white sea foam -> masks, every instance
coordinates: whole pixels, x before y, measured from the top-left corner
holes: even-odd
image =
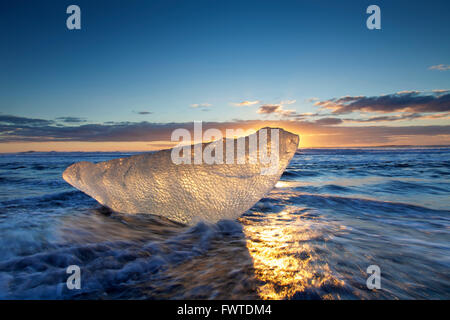
[[[188,164],[175,164],[171,158],[171,149],[101,162],[96,164],[84,161],[73,164],[64,171],[63,177],[68,183],[92,197],[105,206],[115,211],[125,213],[149,213],[162,216],[181,223],[191,224],[201,221],[216,222],[222,219],[235,219],[250,208],[274,187],[297,149],[299,136],[280,129],[275,136],[271,130],[264,128],[250,136],[232,140],[236,152],[239,139],[245,139],[245,163],[197,164],[192,161]],[[264,158],[260,153],[265,152],[270,153],[275,137],[277,138],[276,170],[273,170],[273,163],[258,160]],[[257,148],[256,162],[251,143],[262,130],[267,130],[266,146]],[[209,149],[214,142],[201,144],[202,150]],[[193,144],[192,151],[197,147]]]

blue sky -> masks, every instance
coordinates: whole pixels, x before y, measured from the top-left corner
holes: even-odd
[[[121,121],[163,123],[169,122],[254,120],[275,119],[281,114],[265,114],[257,112],[262,105],[279,105],[281,101],[296,101],[282,108],[299,113],[316,113],[319,107],[307,99],[315,97],[320,101],[347,96],[377,96],[412,90],[423,92],[450,88],[450,70],[430,70],[430,66],[450,64],[450,18],[450,3],[446,1],[226,1],[201,0],[175,1],[77,1],[12,1],[1,4],[0,35],[2,46],[0,57],[1,114],[50,120],[60,117],[78,117],[92,123],[117,122]],[[67,30],[66,25],[66,7],[75,3],[81,7],[81,30]],[[381,30],[367,30],[365,10],[371,3],[381,7]],[[245,101],[259,101],[250,107],[236,107],[231,104]],[[193,108],[192,104],[209,104],[206,108]],[[448,119],[436,120],[439,125],[449,124]],[[411,120],[394,125],[411,125]],[[417,124],[429,124],[430,120],[423,120]],[[357,120],[362,114],[353,114]],[[143,111],[152,113],[138,114]]]

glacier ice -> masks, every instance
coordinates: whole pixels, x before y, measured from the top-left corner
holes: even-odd
[[[231,149],[222,148],[224,160],[228,149],[234,151],[235,157],[234,163],[197,164],[193,160],[188,164],[175,164],[171,155],[173,149],[164,150],[96,163],[82,161],[69,166],[62,174],[65,181],[114,211],[124,213],[148,213],[162,216],[175,221],[187,224],[193,224],[199,221],[216,222],[222,219],[235,219],[249,209],[273,188],[296,151],[299,140],[298,136],[282,129],[264,128],[249,136],[236,139],[223,139],[224,145],[231,143]],[[263,152],[269,153],[276,149],[276,169],[263,172],[274,163],[259,160]],[[262,130],[267,130],[266,140],[258,140],[268,144],[263,149],[259,143],[256,152],[251,143],[259,137]],[[211,149],[213,142],[187,146],[190,151],[201,145],[202,150]],[[244,151],[245,164],[238,160],[238,150]],[[276,142],[274,136],[279,140],[278,149],[271,143]],[[190,156],[194,159],[194,151]],[[273,130],[278,130],[275,136]]]

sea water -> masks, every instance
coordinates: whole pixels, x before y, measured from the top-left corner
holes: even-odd
[[[65,182],[61,176],[65,168],[78,161],[98,162],[131,155],[131,153],[21,153],[0,155],[0,299],[292,299],[450,299],[450,148],[362,148],[358,149],[299,149],[274,189],[237,220],[224,220],[213,224],[204,221],[191,227],[149,214],[128,215],[112,212]],[[69,290],[66,284],[70,264],[80,266],[81,289]],[[379,266],[381,289],[368,289],[366,282],[370,275],[366,269],[372,265]]]

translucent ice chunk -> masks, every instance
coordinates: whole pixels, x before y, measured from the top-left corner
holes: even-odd
[[[92,197],[101,204],[117,212],[128,213],[149,213],[162,216],[172,220],[187,224],[192,224],[202,220],[213,223],[223,219],[235,219],[250,208],[273,188],[296,151],[299,140],[298,136],[282,129],[271,129],[264,128],[253,134],[237,139],[224,139],[222,151],[218,148],[211,152],[214,142],[201,144],[201,150],[214,155],[214,152],[223,152],[223,163],[208,164],[204,162],[198,165],[194,159],[194,149],[199,150],[200,145],[187,146],[183,152],[192,151],[188,158],[190,164],[173,162],[172,149],[126,157],[97,163],[79,162],[68,167],[63,174],[63,179],[76,188]],[[263,153],[270,155],[274,150],[276,155],[269,161],[263,161]],[[234,154],[234,162],[227,161],[227,150],[230,157],[230,149]],[[267,133],[265,139],[260,135],[264,129]],[[258,138],[259,142],[255,151],[254,143]],[[276,141],[278,139],[278,148],[274,148]],[[243,159],[238,156],[243,151]],[[232,147],[226,147],[230,142]]]

